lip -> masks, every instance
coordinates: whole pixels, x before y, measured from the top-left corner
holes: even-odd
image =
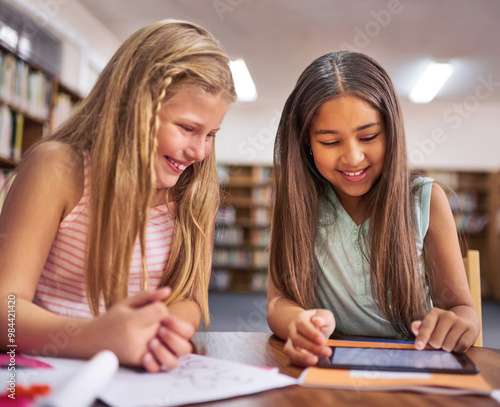
[[[367,167],[361,170],[345,171],[337,170],[344,180],[348,181],[349,182],[360,182],[366,179],[367,176],[369,171],[370,167]],[[360,173],[357,175],[349,175],[346,173]]]
[[[190,163],[177,160],[174,159],[168,156],[164,156],[166,161],[168,165],[172,170],[174,172],[178,174],[181,174],[190,164]],[[185,167],[183,168],[179,168],[172,163],[174,162],[179,165]]]

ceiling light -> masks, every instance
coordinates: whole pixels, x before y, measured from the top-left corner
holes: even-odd
[[[252,102],[256,100],[258,95],[257,94],[256,88],[245,62],[243,59],[237,59],[233,61],[230,61],[229,65],[232,72],[233,77],[235,84],[235,88],[237,95],[237,101]]]
[[[431,62],[426,68],[421,76],[410,92],[409,97],[412,102],[417,103],[428,103],[433,99],[451,75],[453,70],[451,64],[447,63],[439,63]]]

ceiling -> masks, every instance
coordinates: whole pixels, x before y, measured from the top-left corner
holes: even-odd
[[[205,27],[220,40],[232,59],[243,57],[255,81],[260,101],[284,100],[291,90],[300,73],[313,59],[327,52],[348,48],[366,53],[380,62],[391,75],[401,98],[406,98],[410,88],[428,60],[451,61],[455,68],[454,73],[438,96],[438,101],[467,103],[468,97],[477,97],[477,89],[483,82],[490,82],[487,93],[482,88],[481,101],[500,103],[500,0],[494,0],[309,0],[80,0],[81,4],[122,41],[137,29],[152,22],[166,18],[172,18],[193,21]]]

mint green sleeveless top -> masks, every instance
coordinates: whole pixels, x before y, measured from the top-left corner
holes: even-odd
[[[319,221],[315,242],[315,255],[317,264],[318,282],[317,292],[320,307],[331,310],[335,317],[337,330],[346,335],[353,335],[383,337],[399,337],[399,335],[385,318],[373,298],[370,282],[371,277],[368,261],[362,253],[369,254],[369,250],[366,246],[364,239],[359,239],[359,234],[365,235],[368,231],[369,225],[369,219],[359,226],[350,217],[341,204],[332,188],[328,189],[328,199],[320,198]],[[414,206],[416,218],[417,248],[418,256],[422,255],[423,242],[429,226],[430,202],[433,178],[420,177],[414,180],[412,187],[416,187]],[[422,294],[428,296],[428,292]]]

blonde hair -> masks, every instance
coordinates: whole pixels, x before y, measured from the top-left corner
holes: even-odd
[[[99,303],[102,298],[107,309],[128,295],[128,278],[133,248],[138,237],[142,251],[143,289],[147,289],[147,275],[145,253],[147,221],[155,190],[155,178],[154,163],[157,144],[158,114],[163,102],[177,92],[187,87],[209,94],[222,94],[229,103],[235,100],[235,93],[227,55],[213,36],[200,26],[184,21],[164,20],[142,28],[125,41],[106,66],[89,95],[82,102],[71,117],[48,140],[56,140],[70,145],[78,152],[89,151],[92,165],[90,201],[91,219],[87,240],[86,279],[89,305],[94,316],[99,314]],[[199,306],[207,326],[209,321],[208,308],[208,279],[211,262],[215,216],[219,201],[219,186],[213,149],[209,157],[188,167],[167,195],[175,201],[175,225],[170,257],[159,286],[169,285],[173,291],[166,303],[171,304],[186,298],[194,299]]]

